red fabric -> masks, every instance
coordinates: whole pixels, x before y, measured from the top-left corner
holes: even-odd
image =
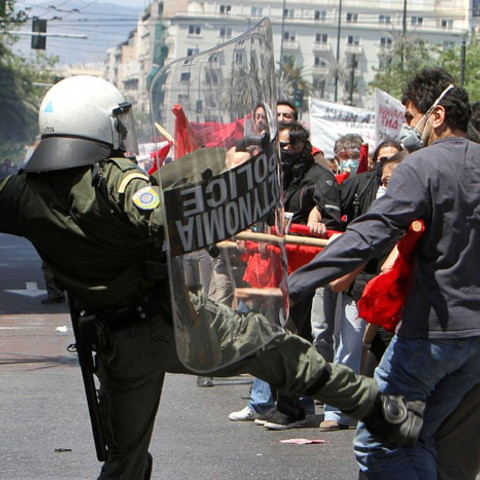
[[[153,175],[157,170],[158,166],[162,166],[164,163],[164,161],[168,154],[172,145],[172,142],[168,142],[167,144],[161,147],[155,152],[150,152],[150,156],[154,161],[153,165],[148,171],[148,175]]]
[[[229,123],[207,122],[190,122],[187,118],[182,108],[178,103],[172,107],[172,111],[176,117],[174,130],[175,148],[175,158],[177,159],[193,151],[200,146],[205,148],[224,147],[228,149],[235,145],[235,142],[244,137],[245,121],[252,115],[248,115],[241,119],[237,119],[233,122]]]
[[[357,169],[357,174],[364,173],[368,171],[368,144],[364,143],[363,143],[360,148],[360,158],[359,165]]]
[[[182,108],[179,104],[176,104],[172,107],[172,111],[176,118],[175,121],[174,132],[175,154],[176,159],[180,158],[193,151],[197,148],[193,130]]]
[[[247,266],[242,279],[254,288],[265,288],[278,287],[282,279],[282,270],[278,247],[268,246],[262,251],[260,251],[257,242],[245,241],[245,251],[242,256],[242,260],[246,262]]]
[[[349,172],[345,172],[340,174],[335,175],[335,177],[339,185],[342,185],[343,181],[345,181],[348,177],[349,179],[350,174]]]
[[[299,268],[308,263],[322,250],[322,247],[313,247],[300,245],[290,244],[285,245],[287,256],[287,271],[289,275]]]
[[[229,123],[205,122],[203,123],[191,122],[191,127],[197,144],[208,148],[219,147],[223,147],[228,149],[235,145],[236,141],[244,137],[244,125],[246,117],[242,119],[237,119],[233,122]]]
[[[241,258],[248,264],[243,279],[253,287],[267,287],[278,286],[281,279],[281,267],[279,256],[280,251],[277,246],[269,245],[266,246],[266,253],[259,254],[258,242],[246,241],[244,245],[246,251]],[[321,251],[323,247],[319,247],[291,244],[286,243],[285,247],[287,258],[287,272],[290,274],[302,266],[309,262]],[[292,224],[289,231],[292,232],[306,235],[310,235],[310,230],[308,226],[300,224]],[[327,230],[327,238],[330,238],[333,234],[342,233],[331,230]],[[272,235],[276,232],[275,227],[272,227]],[[268,278],[269,274],[271,278],[269,282]]]
[[[394,332],[399,321],[406,291],[406,289],[411,270],[411,261],[412,253],[417,242],[424,229],[423,221],[421,224],[422,228],[419,232],[415,232],[411,227],[397,245],[399,252],[391,270],[377,276],[367,283],[362,296],[357,303],[358,312],[360,317],[370,323],[380,325],[388,331]]]
[[[324,152],[320,149],[314,146],[312,146],[312,148],[311,152],[312,156],[313,156],[318,153],[322,153],[320,154],[324,155]]]

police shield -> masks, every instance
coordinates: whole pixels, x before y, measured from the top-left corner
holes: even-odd
[[[199,373],[213,373],[239,361],[261,348],[281,330],[287,316],[287,297],[284,285],[285,260],[283,240],[284,224],[277,144],[275,75],[270,21],[266,18],[248,32],[224,44],[175,61],[160,70],[153,79],[150,90],[151,110],[156,133],[172,144],[166,157],[158,160],[157,174],[162,188],[165,217],[165,231],[176,340],[179,357],[188,368]]]

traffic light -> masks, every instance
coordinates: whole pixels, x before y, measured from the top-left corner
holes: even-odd
[[[47,29],[47,20],[39,19],[35,17],[32,20],[32,33],[46,33]],[[31,49],[39,49],[46,50],[46,37],[38,35],[32,35],[31,40]]]
[[[297,108],[298,109],[302,107],[303,103],[304,90],[300,89],[295,89],[294,94],[294,104]]]

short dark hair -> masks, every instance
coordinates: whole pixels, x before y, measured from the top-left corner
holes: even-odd
[[[430,69],[424,69],[417,74],[407,85],[402,92],[402,102],[405,106],[407,102],[413,103],[421,114],[425,114],[450,84],[454,84],[454,79],[447,71],[441,68],[434,68]],[[445,108],[445,122],[451,129],[458,129],[466,133],[471,114],[471,109],[467,92],[461,87],[456,86],[445,94],[438,104]]]
[[[391,157],[385,160],[385,161],[382,165],[382,171],[385,166],[385,165],[395,163],[395,164],[400,163],[410,154],[407,150],[401,150],[395,154]]]
[[[290,101],[281,99],[283,100],[281,100],[277,101],[277,106],[280,105],[285,105],[289,107],[293,110],[293,119],[296,121],[298,121],[298,110],[295,105],[290,102]]]
[[[397,141],[391,139],[387,139],[380,143],[376,148],[372,157],[372,161],[375,163],[377,162],[380,152],[381,148],[391,147],[396,148],[399,152],[403,150],[403,148],[401,144]]]
[[[294,144],[301,142],[304,144],[303,152],[311,152],[312,146],[310,140],[310,132],[298,122],[287,122],[281,121],[278,127],[279,132],[285,130],[289,130],[289,141]]]

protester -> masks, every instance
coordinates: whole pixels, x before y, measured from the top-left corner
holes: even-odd
[[[426,400],[424,424],[417,444],[413,446],[375,440],[361,422],[357,429],[354,448],[360,468],[369,479],[386,478],[393,480],[409,478],[436,479],[437,475],[434,435],[444,420],[459,404],[465,393],[480,382],[480,325],[477,318],[480,305],[480,271],[471,268],[480,261],[478,231],[480,194],[480,145],[470,142],[465,136],[471,111],[466,91],[454,85],[449,75],[441,69],[426,69],[417,74],[405,89],[402,100],[406,108],[406,119],[411,129],[408,144],[428,147],[410,154],[395,171],[384,196],[372,205],[367,213],[349,226],[344,234],[332,242],[310,263],[292,275],[289,284],[292,301],[298,301],[314,289],[326,284],[377,256],[392,238],[399,239],[414,220],[422,220],[426,227],[415,248],[412,273],[402,313],[402,322],[374,374],[380,391],[386,393],[404,393],[407,400]]]
[[[277,116],[278,122],[289,122],[298,121],[298,111],[296,107],[290,102],[286,100],[279,100],[277,103]]]

